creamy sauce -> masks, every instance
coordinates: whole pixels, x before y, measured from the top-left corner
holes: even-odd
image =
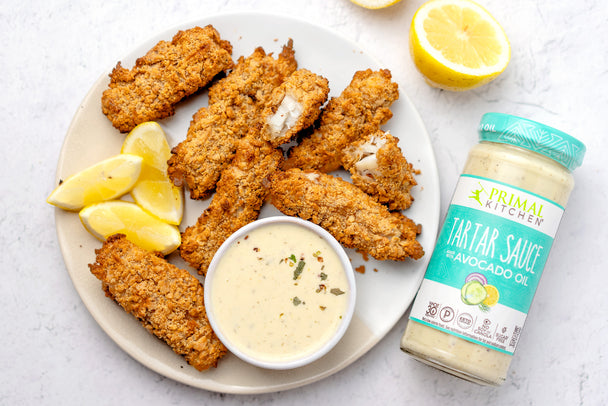
[[[339,256],[324,239],[310,230],[291,224],[268,224],[253,230],[238,240],[226,251],[215,272],[210,292],[217,324],[226,338],[244,353],[261,361],[289,361],[312,353],[327,343],[337,330],[348,305],[348,281]]]
[[[528,190],[553,201],[565,207],[574,184],[573,177],[567,169],[551,159],[521,148],[505,144],[482,142],[473,148],[462,173],[486,177]],[[501,384],[505,380],[512,356],[460,338],[414,321],[410,319],[401,343],[402,349],[424,362],[464,378],[482,383]]]

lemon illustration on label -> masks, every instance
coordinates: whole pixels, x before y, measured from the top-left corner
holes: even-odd
[[[489,284],[484,286],[484,288],[486,291],[487,295],[482,304],[490,307],[494,306],[498,303],[500,295],[498,289],[494,286]]]

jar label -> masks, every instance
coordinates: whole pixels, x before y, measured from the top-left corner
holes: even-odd
[[[461,175],[423,281],[409,317],[418,322],[502,352],[513,354],[559,224],[564,208],[556,203],[522,189],[481,177],[469,175]]]

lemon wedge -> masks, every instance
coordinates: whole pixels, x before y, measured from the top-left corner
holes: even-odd
[[[58,186],[47,198],[48,203],[66,210],[76,211],[91,204],[116,198],[128,192],[136,184],[142,169],[143,158],[130,154],[120,154],[104,160],[69,177]]]
[[[351,0],[351,2],[362,7],[370,9],[379,9],[388,7],[397,3],[401,1],[402,0]]]
[[[82,209],[79,214],[82,223],[89,232],[101,241],[112,235],[119,233],[124,234],[128,240],[141,247],[150,251],[158,251],[165,255],[174,251],[181,243],[181,236],[178,228],[174,225],[169,224],[151,215],[134,203],[118,200],[114,200],[90,205]]]
[[[159,124],[155,122],[145,122],[137,126],[128,134],[123,143],[121,153],[140,155],[143,159],[142,171],[139,179],[131,191],[132,197],[142,208],[166,222],[177,225],[181,222],[183,214],[183,189],[172,184],[167,174],[167,161],[171,155],[170,149],[164,132]]]
[[[470,0],[432,0],[423,4],[415,13],[410,29],[410,49],[415,65],[431,86],[452,91],[461,91],[478,87],[491,81],[504,71],[510,60],[510,44],[503,29],[487,10]]]

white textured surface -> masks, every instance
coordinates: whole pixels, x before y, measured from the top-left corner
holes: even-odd
[[[430,89],[415,71],[407,49],[409,23],[421,0],[404,0],[394,7],[376,11],[363,9],[345,0],[283,1],[123,1],[85,2],[24,0],[0,5],[2,81],[3,153],[0,211],[2,288],[0,322],[2,334],[0,404],[246,404],[250,405],[369,404],[562,404],[599,405],[608,403],[608,343],[606,227],[607,178],[604,157],[608,152],[603,126],[608,106],[605,81],[608,63],[605,41],[608,36],[608,7],[602,1],[528,0],[478,0],[502,23],[512,44],[512,60],[504,75],[481,89],[459,94]],[[398,343],[406,322],[405,316],[373,350],[348,368],[320,382],[289,391],[255,396],[224,395],[191,388],[164,378],[139,365],[112,342],[88,314],[66,273],[54,231],[53,208],[44,202],[53,187],[56,162],[66,130],[78,105],[95,80],[133,47],[158,32],[212,13],[255,9],[296,16],[327,26],[358,42],[386,65],[417,107],[433,141],[441,179],[443,214],[468,150],[477,138],[475,129],[483,112],[498,111],[531,118],[572,134],[586,143],[588,150],[584,165],[575,172],[577,182],[506,382],[502,388],[486,388],[467,383],[420,364],[400,352]]]

